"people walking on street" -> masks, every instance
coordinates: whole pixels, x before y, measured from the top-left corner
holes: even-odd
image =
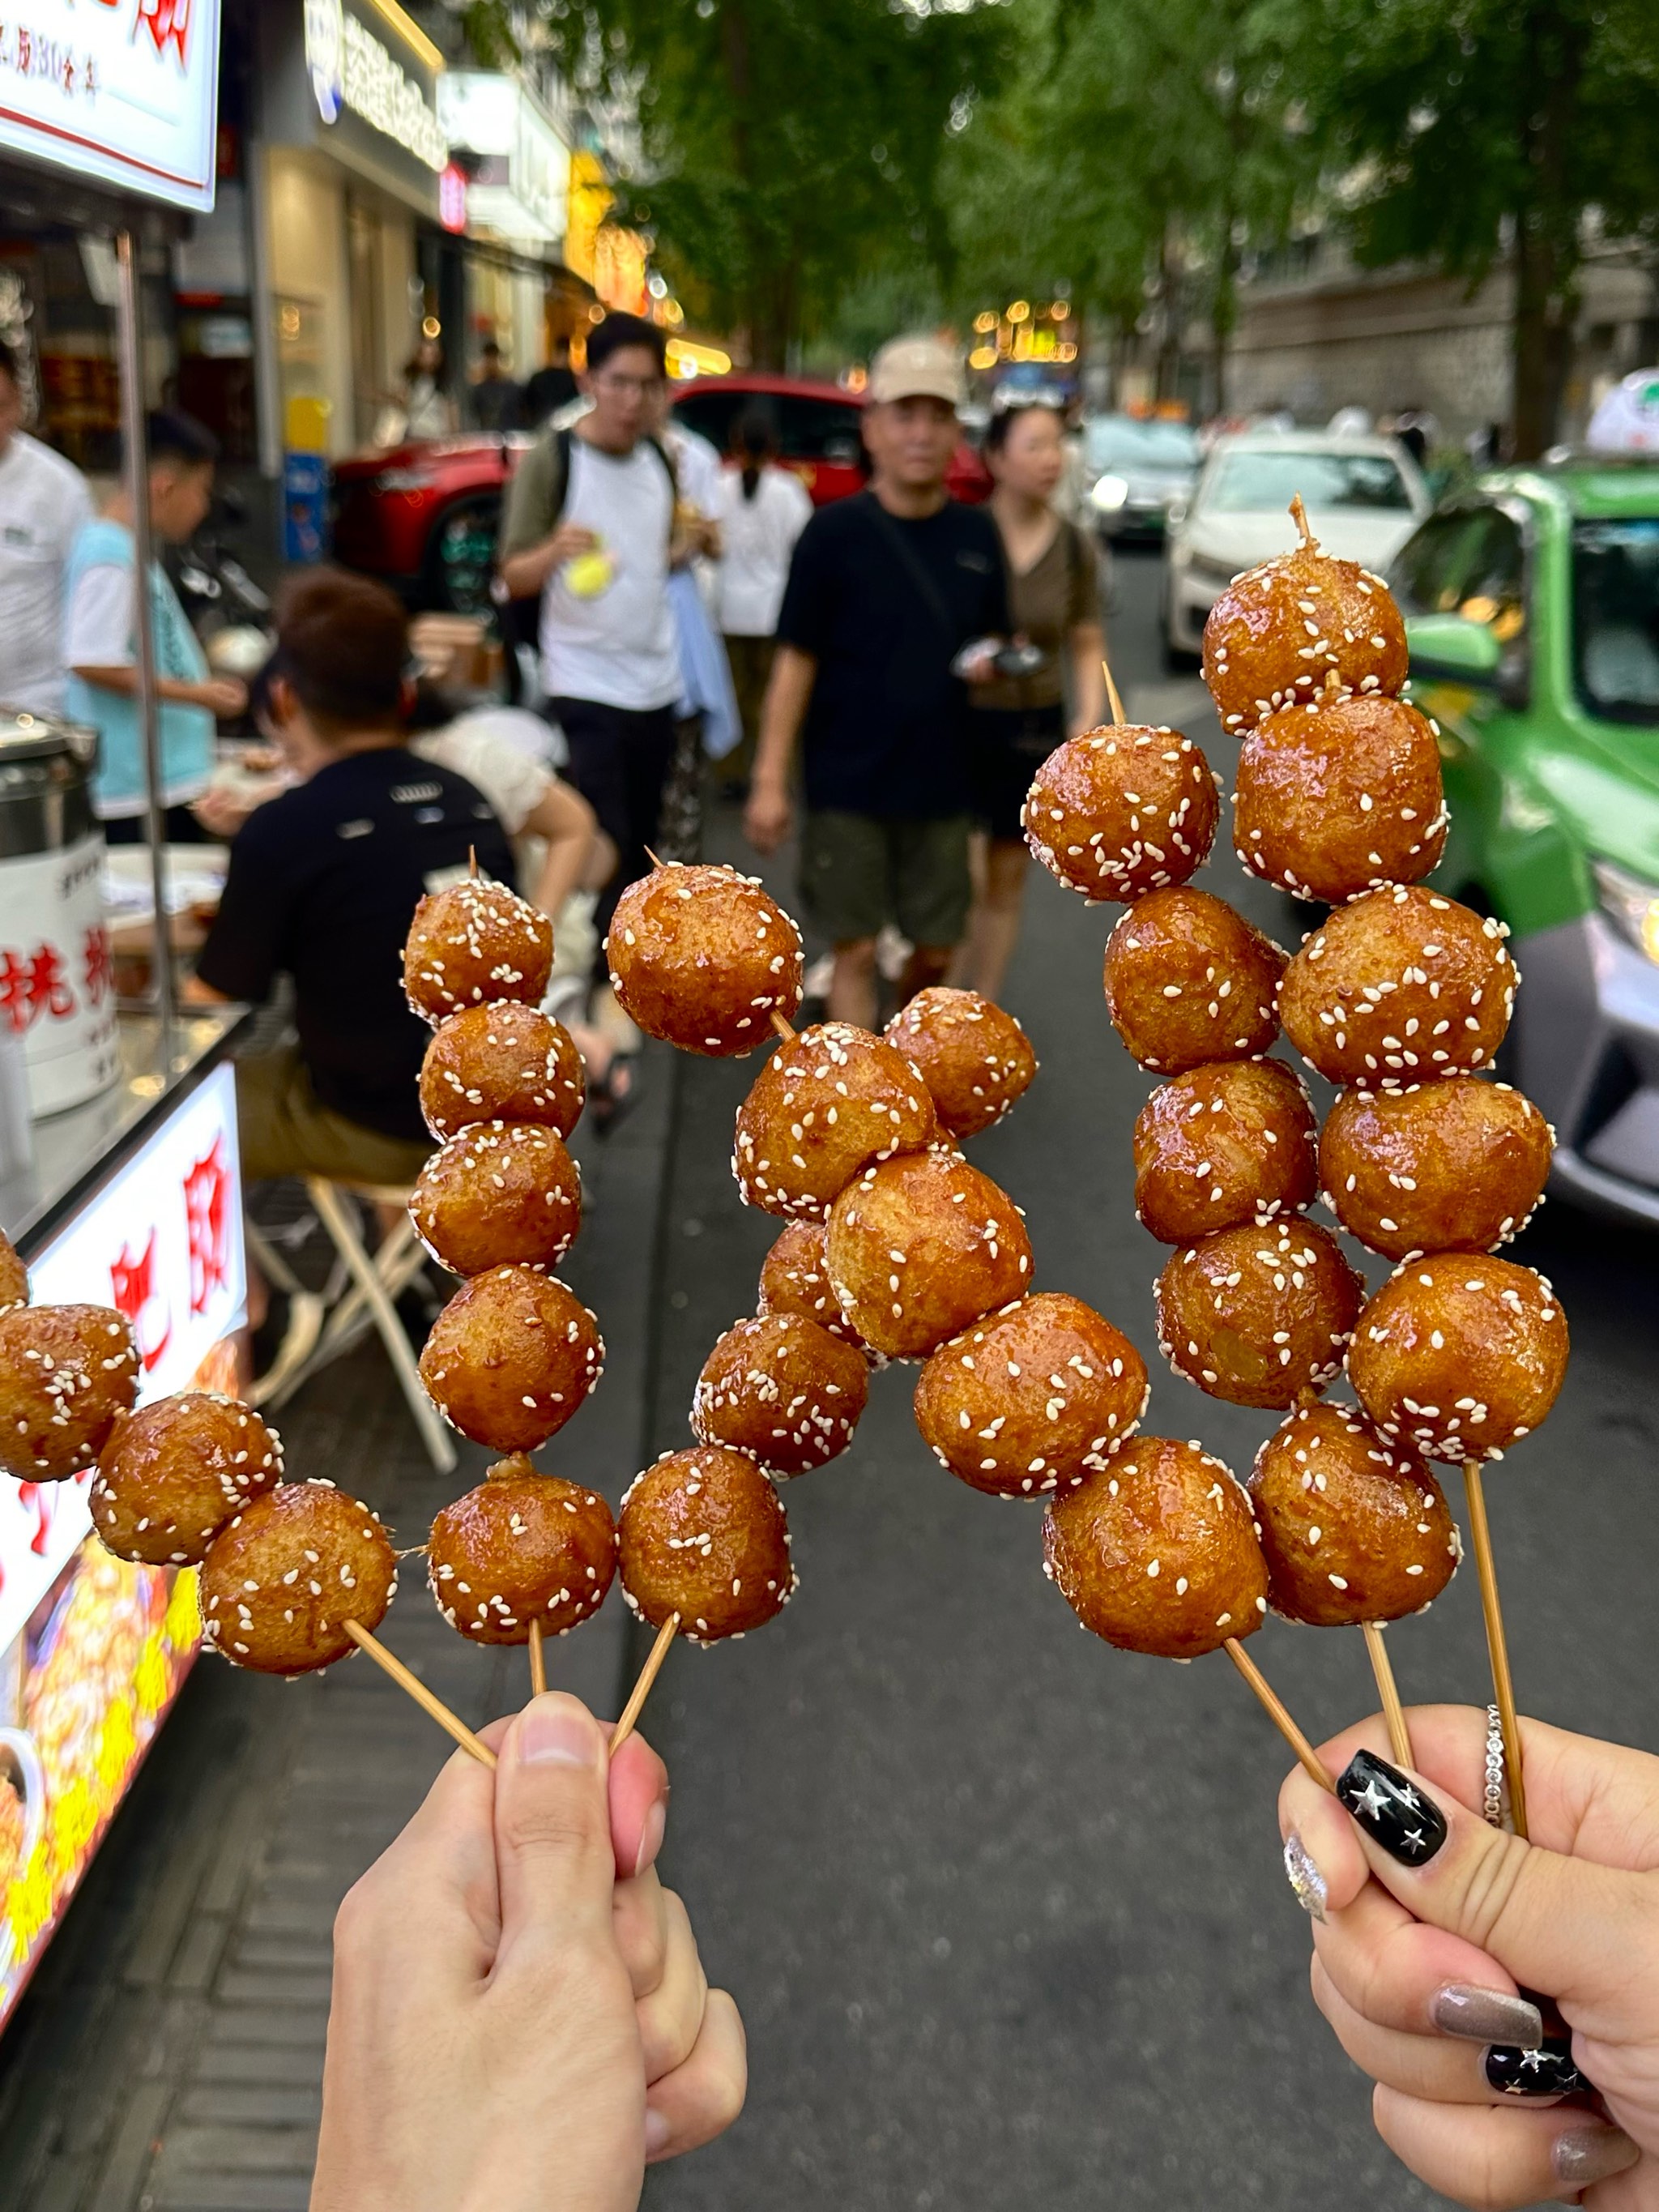
[[[568,337],[560,336],[552,342],[550,362],[532,373],[524,386],[524,411],[526,428],[539,428],[556,412],[578,398],[578,381],[571,366],[571,343]]]
[[[52,715],[63,713],[66,673],[64,658],[64,596],[68,558],[78,531],[93,518],[92,501],[86,481],[72,463],[21,428],[25,404],[16,361],[10,349],[0,343],[0,706]]]
[[[777,465],[778,440],[774,417],[759,405],[741,413],[732,432],[731,458],[720,482],[718,515],[723,552],[716,574],[717,614],[733,678],[743,729],[742,744],[722,763],[723,773],[733,784],[744,785],[751,770],[759,733],[760,714],[774,656],[776,628],[793,550],[813,511],[810,496],[797,475]]]
[[[448,392],[446,356],[438,339],[423,337],[402,372],[400,398],[404,419],[400,436],[404,439],[426,440],[453,434],[459,425],[456,403]]]
[[[653,325],[620,313],[594,327],[581,385],[592,407],[567,430],[547,429],[521,460],[509,484],[499,555],[499,574],[511,598],[539,598],[542,675],[550,714],[567,738],[570,779],[589,802],[617,852],[617,866],[595,915],[602,935],[623,886],[647,871],[675,741],[673,709],[684,687],[668,587],[678,488],[670,457],[649,432],[665,385],[664,339]]]
[[[1060,416],[1048,405],[1026,403],[993,414],[983,450],[996,485],[988,504],[1005,549],[1013,633],[1043,657],[1030,674],[998,676],[975,690],[969,720],[975,835],[974,906],[953,980],[997,1000],[1018,936],[1029,857],[1023,834],[1021,808],[1034,772],[1064,737],[1093,728],[1105,715],[1099,580],[1092,544],[1085,532],[1054,511],[1053,498],[1065,475],[1066,457]],[[1072,710],[1066,719],[1063,702],[1068,690]]]
[[[800,896],[809,917],[835,946],[830,1013],[868,1028],[878,1015],[877,938],[890,921],[911,945],[902,995],[941,981],[965,926],[971,894],[968,855],[971,797],[965,724],[968,683],[983,679],[1009,625],[1000,538],[989,515],[951,500],[944,482],[957,440],[963,372],[951,348],[927,336],[891,340],[872,362],[862,428],[873,472],[867,491],[817,510],[797,542],[784,599],[744,826],[760,851],[774,851],[793,826],[792,765],[798,737],[804,739],[805,811],[800,841]]]
[[[473,424],[481,430],[499,434],[520,427],[523,420],[523,392],[519,384],[506,373],[500,346],[494,339],[487,339],[480,349],[480,371],[469,389],[469,407]]]
[[[145,835],[146,795],[137,690],[136,561],[131,495],[124,478],[100,515],[82,525],[70,550],[64,576],[62,654],[68,671],[62,703],[69,719],[96,728],[100,743],[94,781],[94,801],[111,842],[139,842]],[[161,799],[170,836],[186,842],[200,837],[188,808],[207,788],[214,764],[215,718],[239,715],[246,703],[246,689],[238,679],[210,677],[206,659],[160,561],[152,560],[149,586],[161,771]],[[148,500],[151,532],[156,541],[180,544],[189,540],[209,511],[218,448],[210,431],[187,415],[166,410],[151,415],[148,425]]]

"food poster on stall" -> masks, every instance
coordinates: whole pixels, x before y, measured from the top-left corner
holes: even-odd
[[[0,2023],[2,2027],[81,1879],[195,1656],[199,1633],[195,1571],[155,1568],[115,1559],[92,1536],[91,1470],[64,1482],[23,1483],[0,1474]],[[109,1304],[128,1317],[140,1348],[139,1402],[191,1388],[235,1390],[235,1334],[246,1316],[246,1280],[233,1071],[223,1065],[208,1077],[32,1261],[31,1292],[36,1303]]]

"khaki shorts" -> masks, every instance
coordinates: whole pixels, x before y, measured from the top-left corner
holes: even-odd
[[[287,1176],[313,1175],[343,1182],[405,1188],[413,1183],[435,1146],[430,1141],[416,1142],[389,1136],[355,1123],[318,1102],[297,1051],[291,1048],[234,1063],[241,1170],[246,1182]]]
[[[800,896],[806,913],[819,930],[838,946],[874,939],[889,921],[915,945],[940,950],[955,945],[963,936],[971,896],[968,847],[972,822],[967,814],[931,820],[872,817],[836,809],[806,812],[800,841]]]

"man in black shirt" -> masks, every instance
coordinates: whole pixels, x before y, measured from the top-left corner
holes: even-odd
[[[964,927],[970,897],[964,679],[957,672],[964,647],[1006,634],[1008,618],[1002,548],[991,517],[950,499],[944,481],[957,439],[963,374],[953,351],[929,337],[892,340],[873,361],[863,429],[873,470],[869,490],[817,511],[797,543],[777,631],[779,643],[764,706],[744,828],[758,850],[772,852],[791,828],[790,767],[797,735],[804,730],[805,817],[801,829],[800,890],[805,909],[836,946],[830,1015],[871,1027],[877,1014],[876,939],[891,919],[914,945],[902,994],[940,981]],[[971,663],[970,681],[990,675],[988,650]]]
[[[402,947],[418,898],[467,874],[472,854],[480,872],[511,884],[514,867],[506,836],[479,792],[462,777],[409,754],[404,741],[408,618],[390,592],[365,578],[319,569],[296,580],[281,604],[269,709],[297,785],[256,810],[234,838],[222,904],[185,996],[199,1002],[264,1001],[279,972],[293,977],[298,1046],[236,1064],[242,1170],[246,1181],[305,1172],[372,1185],[411,1182],[433,1147],[419,1109],[416,1084],[430,1030],[408,1006],[402,987]]]
[[[469,404],[473,422],[480,430],[501,434],[522,426],[525,395],[520,385],[505,373],[500,346],[494,339],[485,340],[481,349],[480,372],[470,388]]]

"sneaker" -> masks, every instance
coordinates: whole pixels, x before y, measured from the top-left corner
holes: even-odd
[[[319,1339],[325,1314],[323,1300],[316,1293],[302,1291],[291,1294],[272,1288],[264,1320],[251,1335],[250,1350],[254,1375],[246,1392],[246,1402],[254,1408],[271,1401],[311,1356]]]

